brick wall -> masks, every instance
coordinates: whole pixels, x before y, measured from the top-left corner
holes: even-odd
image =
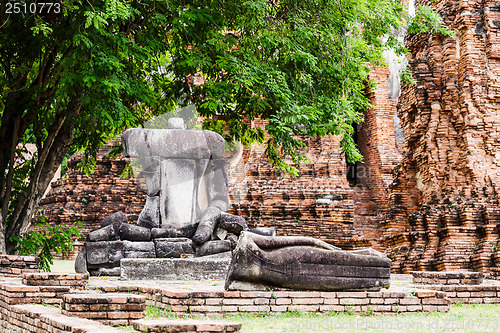
[[[276,227],[278,235],[305,235],[319,238],[345,248],[370,245],[370,241],[358,232],[354,226],[353,214],[354,216],[353,188],[349,186],[346,176],[346,167],[345,158],[340,154],[339,137],[309,138],[306,150],[308,158],[312,163],[298,166],[299,177],[282,177],[279,173],[274,172],[269,162],[263,155],[265,149],[265,145],[255,145],[249,148],[244,148],[240,164],[230,169],[230,188],[232,207],[232,213],[246,217],[250,226],[255,227]],[[266,126],[262,121],[256,120],[253,125]]]
[[[397,109],[405,132],[404,155],[391,188],[389,217],[384,222],[384,240],[388,245],[388,253],[394,261],[393,271],[470,269],[487,273],[495,266],[491,256],[499,250],[500,209],[498,203],[500,180],[500,52],[496,52],[500,44],[500,8],[495,1],[438,1],[417,1],[417,3],[427,3],[440,12],[448,25],[455,33],[454,39],[431,35],[411,36],[407,37],[407,45],[412,55],[410,63],[418,84],[404,87]]]
[[[9,277],[21,276],[25,273],[34,273],[39,272],[39,268],[40,258],[31,256],[4,255],[0,255],[0,276]]]
[[[375,91],[367,92],[374,108],[364,111],[364,122],[357,126],[358,145],[365,161],[357,164],[358,174],[355,181],[347,181],[347,165],[339,150],[337,137],[310,138],[306,150],[312,163],[300,166],[298,178],[284,178],[273,172],[269,163],[263,156],[264,146],[255,145],[242,150],[240,160],[230,168],[232,212],[247,218],[250,226],[276,227],[279,235],[306,235],[319,238],[347,249],[369,245],[386,252],[393,260],[393,271],[469,269],[500,276],[500,269],[496,267],[500,261],[500,207],[498,198],[500,179],[500,31],[500,8],[495,1],[465,1],[436,0],[416,2],[427,3],[439,11],[456,35],[452,38],[430,35],[407,36],[407,45],[411,53],[410,65],[417,81],[417,85],[403,86],[399,101],[389,99],[389,71],[385,68],[374,68],[369,76],[379,84]],[[118,178],[126,160],[120,157],[115,163],[103,156],[109,147],[101,152],[97,162],[97,172],[86,178],[75,167],[81,156],[72,158],[67,178],[56,182],[54,188],[40,206],[51,223],[83,221],[87,231],[97,228],[99,220],[117,210],[123,210],[133,223],[143,206],[144,192],[137,190],[137,181]],[[404,142],[396,142],[395,123],[398,118],[404,131]],[[262,121],[256,119],[254,124],[263,125]]]

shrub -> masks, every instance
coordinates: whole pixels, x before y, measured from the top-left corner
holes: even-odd
[[[78,238],[82,236],[83,223],[79,222],[74,223],[73,226],[69,227],[64,224],[54,226],[50,226],[47,222],[45,216],[41,215],[39,219],[40,222],[35,224],[40,230],[38,231],[34,230],[24,233],[17,237],[11,237],[11,241],[15,241],[17,244],[15,251],[22,255],[35,255],[40,257],[40,267],[43,271],[50,272],[50,267],[53,263],[53,256],[52,252],[67,254],[73,249],[73,237]]]

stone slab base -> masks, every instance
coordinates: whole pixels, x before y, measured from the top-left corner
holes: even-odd
[[[121,259],[121,277],[125,279],[147,280],[202,280],[213,279],[224,280],[229,268],[230,259],[224,258],[207,258],[202,257],[198,258],[155,258]]]
[[[215,332],[219,333],[232,332],[239,332],[242,325],[238,323],[218,321],[194,320],[179,320],[160,319],[156,320],[138,320],[133,322],[133,328],[137,331],[149,333],[150,332]]]

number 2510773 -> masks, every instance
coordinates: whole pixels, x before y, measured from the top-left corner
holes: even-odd
[[[17,14],[22,13],[27,14],[31,13],[32,14],[36,14],[61,13],[61,4],[56,2],[45,2],[29,3],[7,2],[5,5],[5,13],[10,14]]]

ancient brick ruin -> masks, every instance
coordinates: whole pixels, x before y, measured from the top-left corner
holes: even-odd
[[[425,1],[441,13],[447,24],[455,33],[455,38],[444,38],[432,35],[408,36],[407,45],[412,54],[410,64],[418,84],[404,87],[398,105],[398,112],[405,135],[403,158],[396,169],[393,182],[389,187],[389,210],[387,216],[382,220],[383,238],[388,253],[394,260],[393,270],[406,272],[410,270],[446,270],[462,268],[485,272],[498,272],[500,263],[497,259],[499,248],[500,209],[498,204],[500,183],[500,3],[493,1],[438,1]]]
[[[136,221],[144,205],[145,187],[132,178],[120,177],[129,159],[119,156],[114,159],[108,156],[112,149],[112,143],[100,149],[96,161],[95,172],[87,176],[79,170],[78,165],[84,157],[78,153],[68,160],[68,172],[61,178],[51,183],[52,189],[41,202],[39,209],[39,214],[34,218],[35,222],[39,215],[44,215],[49,223],[70,225],[76,222],[82,222],[84,235],[96,229],[103,218],[117,211],[123,211],[131,221]],[[76,242],[75,250],[69,256],[75,258],[80,249],[82,242]]]
[[[241,156],[232,162],[230,173],[232,212],[246,217],[250,227],[277,227],[279,235],[307,235],[319,238],[347,249],[368,246],[384,251],[393,259],[393,271],[469,269],[495,275],[500,273],[500,208],[498,202],[500,184],[500,3],[494,1],[464,2],[438,0],[423,1],[439,11],[455,35],[454,39],[431,35],[406,36],[407,45],[411,53],[410,64],[418,83],[414,85],[403,85],[399,100],[390,88],[391,74],[388,68],[374,68],[370,75],[378,84],[378,88],[369,95],[373,105],[372,109],[364,111],[364,122],[357,126],[356,139],[365,161],[353,165],[347,164],[338,147],[338,137],[311,138],[306,150],[312,163],[299,166],[299,176],[282,178],[263,156],[264,147],[256,145],[239,151]],[[139,189],[135,180],[119,178],[126,161],[120,157],[114,161],[106,157],[109,146],[99,155],[96,173],[86,177],[75,169],[82,156],[76,155],[69,162],[70,169],[64,178],[52,184],[53,189],[40,206],[51,223],[83,221],[87,232],[97,228],[100,220],[115,211],[122,209],[134,223],[144,203],[144,190]]]

